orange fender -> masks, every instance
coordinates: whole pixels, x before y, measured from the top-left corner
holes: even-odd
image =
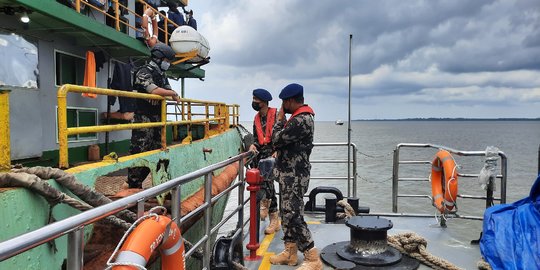
[[[433,205],[442,213],[447,213],[453,210],[456,204],[458,192],[458,175],[457,166],[451,154],[445,150],[439,150],[434,158],[432,162],[431,179],[433,201]]]
[[[238,174],[239,166],[239,162],[236,162],[229,165],[218,175],[213,177],[212,184],[212,189],[211,193],[213,197],[218,194],[227,188],[234,181]],[[181,214],[182,216],[192,211],[204,203],[204,188],[201,188],[194,194],[185,200],[181,204]]]
[[[150,48],[154,46],[158,41],[158,35],[159,29],[157,23],[157,19],[155,18],[156,14],[154,12],[151,8],[147,8],[144,12],[143,14],[142,21],[142,27],[146,30],[144,38],[146,43]],[[151,23],[150,25],[149,18],[151,19]]]
[[[157,217],[153,217],[145,220],[138,225],[131,233],[123,244],[116,258],[115,263],[123,263],[127,264],[132,263],[144,266],[146,265],[151,255],[158,249],[163,260],[161,269],[174,270],[185,270],[185,249],[180,230],[175,222],[171,222],[171,219],[166,216],[160,215]],[[118,266],[113,266],[113,270],[134,270],[138,267],[127,265],[120,265]]]

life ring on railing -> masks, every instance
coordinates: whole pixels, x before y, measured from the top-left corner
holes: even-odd
[[[143,221],[132,231],[122,245],[114,263],[112,269],[117,270],[123,270],[134,269],[134,265],[145,266],[154,251],[159,250],[161,257],[162,269],[173,270],[185,270],[185,247],[181,236],[181,232],[176,223],[172,221],[169,217],[162,215],[155,215]]]
[[[458,175],[457,166],[453,157],[447,150],[439,150],[432,161],[431,178],[433,205],[442,213],[448,213],[455,209],[458,191]]]
[[[150,8],[147,8],[144,12],[142,18],[142,27],[146,30],[144,34],[144,38],[147,45],[151,48],[158,42],[158,34],[159,30],[156,17],[157,16],[154,11]],[[149,20],[150,18],[151,22],[150,24]]]

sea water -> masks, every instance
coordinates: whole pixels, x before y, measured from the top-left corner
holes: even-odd
[[[440,145],[463,151],[484,151],[487,146],[495,146],[505,153],[508,159],[507,202],[511,203],[528,195],[531,187],[538,174],[538,159],[540,143],[540,121],[353,121],[351,125],[351,142],[357,146],[357,196],[360,200],[360,205],[369,207],[372,212],[392,212],[392,174],[393,152],[398,143],[427,143]],[[331,122],[316,122],[314,143],[347,142],[347,123],[341,126]],[[427,198],[398,198],[399,212],[424,213],[431,213],[435,216],[436,211]],[[346,147],[314,147],[310,160],[347,160],[347,151]],[[340,177],[347,176],[346,164],[316,164],[312,166],[311,176],[335,176]],[[478,174],[484,165],[484,157],[456,157],[460,172]],[[485,202],[458,199],[459,214],[481,216],[485,207]],[[400,165],[400,177],[417,177],[428,178],[431,170],[430,165]],[[402,160],[431,160],[437,149],[403,149],[400,153]],[[459,178],[459,194],[485,195],[476,178]],[[400,193],[431,195],[431,187],[429,182],[413,183],[406,182],[400,186]],[[345,196],[347,192],[347,180],[310,180],[310,187],[333,185],[343,190]],[[458,226],[468,230],[468,226],[481,227],[477,221],[466,221]],[[228,212],[237,205],[236,191],[229,199]],[[232,220],[222,228],[221,233],[233,229],[236,223]],[[494,196],[500,197],[500,181],[498,180]],[[252,122],[242,123],[247,129],[251,130]],[[496,172],[500,172],[500,161]],[[322,202],[322,196],[318,203]]]

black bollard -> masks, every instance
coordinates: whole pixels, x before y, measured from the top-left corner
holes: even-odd
[[[332,222],[332,223],[336,221],[337,203],[337,199],[335,198],[325,198],[325,222],[328,223]]]
[[[359,199],[357,198],[347,198],[347,201],[350,206],[354,209],[356,215],[358,215],[359,211]]]

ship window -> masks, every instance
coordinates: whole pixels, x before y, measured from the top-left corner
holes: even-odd
[[[93,108],[85,108],[67,107],[67,127],[75,127],[96,126],[98,125],[98,121],[97,117],[98,113],[97,109]],[[87,133],[83,134],[69,135],[67,141],[74,142],[98,140],[97,133]]]
[[[65,84],[69,84],[82,85],[84,78],[85,60],[84,58],[68,54],[56,51],[55,56],[56,75],[55,80],[56,85],[59,86]]]
[[[38,89],[39,78],[38,61],[38,47],[37,43],[28,38],[18,34],[6,32],[0,30],[0,59],[2,60],[2,64],[0,67],[0,87],[10,89],[22,88],[27,89]]]

